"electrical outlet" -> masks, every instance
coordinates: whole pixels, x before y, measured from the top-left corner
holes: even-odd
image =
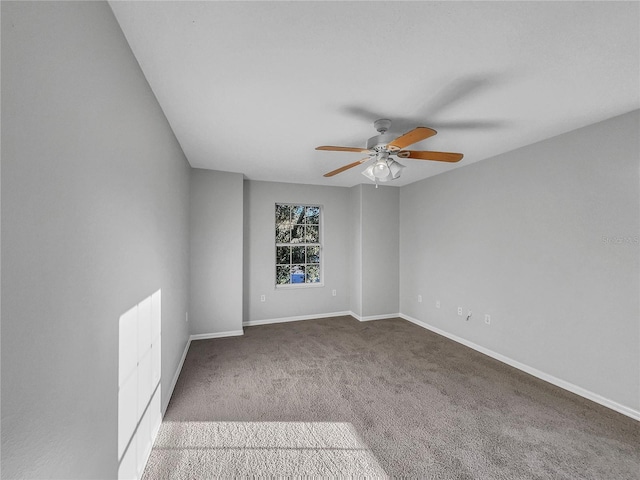
[[[441,308],[441,304],[439,300],[437,300],[436,303],[436,308],[440,309]]]
[[[458,306],[457,311],[458,316],[462,316],[463,314],[463,308]]]
[[[332,292],[332,296],[334,296],[334,298],[337,294],[337,293],[336,289],[333,289]]]
[[[422,303],[422,295],[418,295],[418,303]]]
[[[484,318],[485,324],[489,325],[491,322],[491,318],[489,314],[485,314]]]
[[[265,296],[264,294],[260,296],[260,301],[262,302],[266,302],[266,294]]]

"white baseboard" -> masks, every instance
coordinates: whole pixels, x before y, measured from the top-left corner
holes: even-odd
[[[540,379],[566,390],[611,409],[636,420],[640,420],[640,411],[633,409],[566,381],[553,376],[510,358],[438,328],[404,314],[399,314],[399,317],[404,319],[421,327],[434,332],[513,367]]]
[[[218,338],[237,336],[241,336],[244,334],[243,330],[238,330],[234,331],[221,332],[201,334],[190,335],[190,341],[196,340],[200,340]]]
[[[257,320],[252,320],[243,322],[243,326],[253,326],[269,324],[291,322],[296,321],[307,320],[345,316],[351,316],[362,322],[376,320],[393,318],[397,318],[401,315],[397,313],[369,316],[360,316],[351,311],[340,311],[342,312],[337,312],[287,317],[269,319]]]
[[[191,341],[191,338],[189,338],[186,343],[185,348],[182,355],[171,383],[168,398],[166,405],[162,405],[162,417],[164,418],[165,413],[171,398],[181,371],[189,349]]]
[[[368,316],[360,316],[356,314],[353,312],[349,312],[349,314],[361,322],[386,319],[395,318],[401,317],[399,313],[387,314]]]
[[[288,322],[326,318],[338,317],[340,316],[351,315],[351,312],[347,311],[343,311],[341,312],[334,312],[321,314],[317,314],[297,316],[286,317],[270,319],[256,320],[251,320],[243,322],[243,326],[253,326]]]

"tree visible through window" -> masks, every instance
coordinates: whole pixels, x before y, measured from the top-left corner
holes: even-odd
[[[321,207],[316,205],[304,205],[276,204],[275,209],[276,270],[276,285],[307,284],[321,283],[321,248],[320,235]]]

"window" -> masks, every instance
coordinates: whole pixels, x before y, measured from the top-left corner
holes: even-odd
[[[275,204],[276,286],[321,284],[321,206],[312,205]]]

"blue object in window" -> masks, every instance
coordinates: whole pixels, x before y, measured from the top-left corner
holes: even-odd
[[[304,279],[305,275],[303,272],[297,272],[299,273],[295,273],[291,274],[291,283],[295,284],[296,283],[304,283]]]

